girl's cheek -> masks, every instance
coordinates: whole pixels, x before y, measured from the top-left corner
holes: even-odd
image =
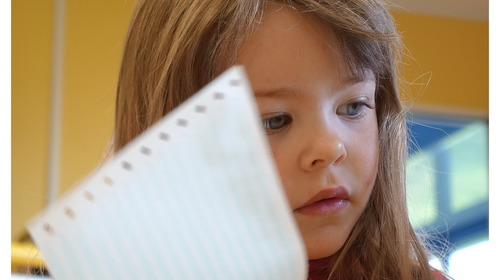
[[[358,169],[365,172],[361,176],[361,178],[365,178],[363,185],[367,187],[367,192],[371,193],[373,189],[378,172],[379,162],[378,136],[373,141],[371,147],[365,150],[362,149],[361,152],[363,156],[362,159],[363,166],[359,166]]]
[[[292,164],[293,160],[290,152],[287,153],[287,148],[277,144],[278,141],[273,139],[270,142],[273,158],[281,183],[281,185],[284,191],[288,201],[293,209],[295,199],[298,195],[293,192],[293,182],[298,180],[293,178],[292,174],[294,174]],[[294,151],[293,150],[288,151]]]

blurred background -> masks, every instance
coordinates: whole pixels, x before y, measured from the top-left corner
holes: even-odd
[[[488,241],[488,40],[488,0],[392,0],[390,6],[406,47],[401,88],[404,101],[410,109],[408,125],[411,132],[410,155],[408,165],[408,201],[413,225],[417,230],[426,232],[429,241],[441,249],[440,255],[433,260],[433,264],[447,270],[457,279],[475,279],[473,274],[478,268]],[[14,262],[16,251],[21,257],[30,245],[25,226],[29,219],[95,169],[102,160],[111,135],[114,118],[114,99],[122,49],[129,22],[136,0],[99,1],[95,0],[15,0],[12,4],[12,73],[12,167],[12,228],[11,235],[13,258],[12,270],[22,272],[26,269]]]

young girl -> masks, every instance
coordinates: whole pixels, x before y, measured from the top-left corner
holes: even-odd
[[[126,44],[118,87],[114,150],[118,150],[214,78],[232,65],[244,65],[253,88],[256,100],[285,192],[304,241],[309,259],[309,279],[445,279],[429,266],[427,252],[410,225],[406,206],[405,183],[406,128],[404,111],[398,96],[397,71],[400,43],[392,18],[381,0],[299,0],[295,1],[235,0],[144,0],[139,2],[132,20]]]

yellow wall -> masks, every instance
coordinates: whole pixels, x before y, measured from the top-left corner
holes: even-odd
[[[40,209],[44,204],[44,194],[42,190],[45,186],[47,166],[48,128],[49,121],[51,53],[53,4],[50,0],[39,1],[17,0],[11,2],[12,14],[12,55],[11,80],[12,92],[11,98],[12,124],[11,176],[12,184],[11,188],[12,202],[12,237],[19,236],[24,222],[32,216],[36,210]]]
[[[68,21],[66,26],[64,76],[64,88],[62,133],[61,184],[61,192],[72,186],[86,174],[92,171],[101,159],[111,135],[114,118],[114,102],[119,68],[122,52],[122,47],[135,1],[74,0],[67,3],[67,15]]]
[[[67,0],[64,53],[63,99],[60,192],[64,192],[92,171],[100,161],[110,136],[113,122],[115,90],[123,42],[135,1]],[[49,129],[50,86],[52,61],[52,41],[53,1],[47,0],[34,1],[18,0],[12,2],[12,239],[18,239],[24,231],[24,223],[44,207],[46,191]],[[488,23],[399,13],[395,13],[396,20],[404,36],[404,40],[415,61],[406,58],[405,80],[410,81],[427,72],[432,72],[432,79],[425,89],[415,86],[408,87],[410,95],[407,99],[419,107],[437,106],[441,108],[462,109],[487,113],[488,107]]]
[[[63,94],[60,192],[65,191],[91,171],[101,159],[110,136],[113,121],[114,99],[117,78],[123,43],[135,1],[66,0],[65,20]],[[48,158],[50,91],[52,64],[54,1],[48,0],[33,1],[25,0],[12,1],[12,207],[12,240],[18,239],[24,233],[24,224],[45,205]]]
[[[485,115],[488,111],[488,22],[471,21],[403,13],[393,13],[399,29],[402,33],[404,42],[410,55],[405,57],[404,78],[408,83],[414,81],[415,85],[409,86],[410,94],[408,101],[413,102],[417,108],[427,107]],[[425,84],[428,82],[427,86],[420,86],[417,84]]]

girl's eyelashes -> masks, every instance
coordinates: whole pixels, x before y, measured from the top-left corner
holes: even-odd
[[[366,109],[374,109],[374,106],[368,104],[367,102],[363,101],[356,101],[344,105],[338,108],[337,110],[337,114],[345,116],[352,119],[356,119],[362,117],[364,114]]]
[[[269,135],[279,132],[283,129],[289,124],[290,124],[292,120],[291,116],[288,115],[283,113],[278,113],[270,117],[262,120],[263,127],[267,131],[265,132]]]

